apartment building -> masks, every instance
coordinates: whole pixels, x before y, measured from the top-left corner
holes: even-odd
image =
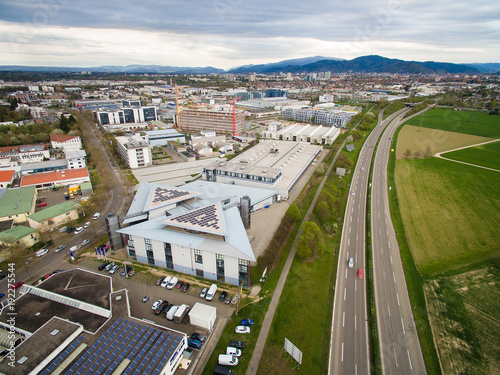
[[[134,135],[132,136],[116,137],[117,144],[118,150],[125,161],[129,167],[133,169],[135,168],[144,167],[152,165],[152,156],[151,149],[148,143],[142,139],[139,135]]]
[[[180,114],[180,127],[183,132],[198,132],[206,130],[215,132],[219,134],[233,133],[232,111],[209,109],[199,109],[185,108]],[[239,134],[244,131],[244,111],[236,110],[235,113],[235,123],[236,133]]]

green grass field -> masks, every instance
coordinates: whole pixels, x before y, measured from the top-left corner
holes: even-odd
[[[456,151],[451,152],[441,155],[444,157],[455,160],[482,166],[495,169],[500,170],[500,141],[498,142],[490,143],[478,146]]]
[[[494,116],[479,112],[457,111],[450,109],[445,109],[438,108],[431,109],[420,115],[415,117],[407,122],[411,125],[460,133],[473,135],[490,138],[500,138],[500,116]]]
[[[408,242],[418,269],[422,275],[435,275],[468,264],[498,256],[500,237],[498,230],[500,219],[500,173],[435,158],[419,160],[401,160],[396,163],[395,180],[401,214]]]

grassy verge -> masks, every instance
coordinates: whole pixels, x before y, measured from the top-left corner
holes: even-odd
[[[414,317],[418,332],[419,338],[425,361],[427,370],[429,374],[440,374],[441,370],[430,324],[424,290],[424,281],[417,269],[407,241],[400,210],[395,182],[395,153],[390,153],[388,165],[388,185],[392,187],[389,196],[389,202],[391,214],[391,219],[396,233],[411,303],[414,308]],[[402,127],[399,127],[392,138],[397,142],[397,138]]]

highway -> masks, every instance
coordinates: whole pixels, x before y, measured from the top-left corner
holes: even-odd
[[[370,357],[368,335],[365,275],[366,274],[365,257],[366,207],[369,175],[369,171],[375,145],[388,123],[402,111],[398,111],[383,121],[381,112],[379,116],[377,125],[367,138],[361,151],[354,172],[346,208],[339,256],[332,322],[329,365],[329,374],[370,374]],[[348,260],[353,257],[353,268],[348,267]],[[361,279],[357,276],[360,269],[363,274]]]
[[[391,148],[396,146],[391,142],[394,132],[401,123],[403,114],[399,115],[389,124],[380,141],[374,160],[371,197],[371,208],[372,226],[371,230],[372,242],[375,297],[382,367],[383,374],[426,374],[426,369],[414,320],[395,231],[391,219],[389,207],[389,196],[391,187],[387,188],[387,165]]]

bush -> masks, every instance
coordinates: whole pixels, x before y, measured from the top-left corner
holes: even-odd
[[[303,261],[310,260],[320,256],[325,252],[326,246],[324,237],[323,233],[316,223],[312,222],[305,222],[303,225],[303,232],[299,239],[296,253],[299,258]]]
[[[301,219],[301,215],[299,209],[295,203],[292,203],[287,210],[285,214],[286,219],[291,222],[297,222]]]

